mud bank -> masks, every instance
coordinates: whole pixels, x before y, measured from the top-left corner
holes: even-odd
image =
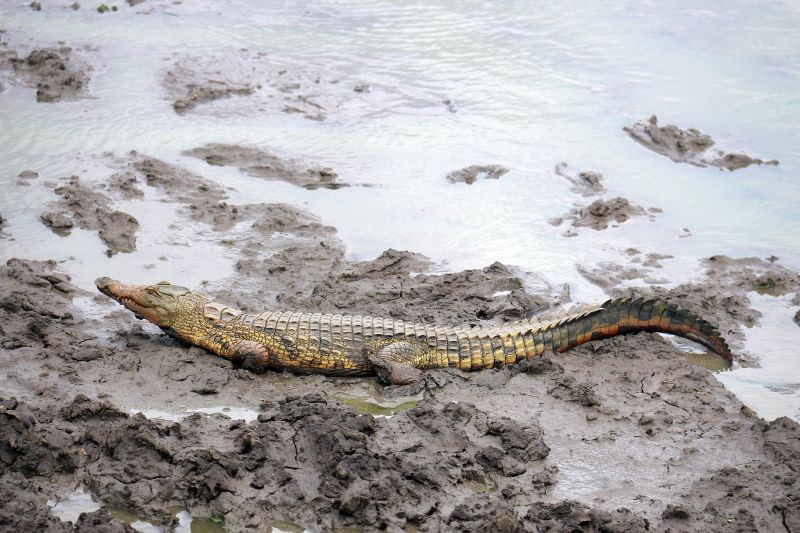
[[[350,185],[340,181],[336,172],[329,167],[308,166],[288,158],[282,158],[260,149],[236,145],[222,144],[211,144],[186,151],[183,154],[205,160],[209,165],[220,166],[234,166],[247,175],[275,181],[284,181],[311,190],[322,188],[329,189],[338,189]]]
[[[622,129],[634,140],[643,146],[676,162],[688,163],[699,167],[713,166],[732,171],[752,165],[779,165],[777,160],[764,160],[752,157],[743,153],[729,152],[716,148],[711,149],[716,144],[710,135],[705,134],[694,128],[683,129],[675,125],[658,126],[658,118],[654,115],[647,121],[639,121],[631,126],[627,126]]]
[[[40,48],[25,52],[0,47],[0,79],[4,79],[10,84],[35,88],[37,102],[48,103],[77,99],[89,96],[88,91],[91,69],[85,62],[76,57],[72,48],[65,46],[55,48]]]
[[[362,415],[340,397],[362,397],[375,381],[269,373],[255,376],[199,349],[182,347],[103,296],[77,290],[54,262],[11,260],[0,269],[0,373],[3,377],[0,441],[0,529],[68,529],[49,512],[46,502],[82,484],[111,508],[125,508],[153,524],[175,525],[174,508],[187,509],[195,516],[222,519],[229,530],[256,528],[281,519],[318,531],[356,526],[371,530],[478,530],[703,531],[726,528],[768,531],[800,527],[799,480],[800,428],[790,420],[760,421],[702,367],[691,365],[682,352],[656,333],[614,338],[515,366],[468,374],[446,370],[430,371],[421,402],[386,419]],[[199,230],[245,228],[229,246],[238,257],[235,275],[221,284],[196,289],[247,311],[272,308],[359,313],[446,324],[489,324],[522,318],[569,303],[569,289],[552,286],[499,263],[480,269],[441,275],[430,275],[431,261],[418,254],[389,249],[373,261],[349,262],[335,230],[302,210],[282,204],[229,205],[225,190],[179,167],[134,152],[105,181],[104,195],[133,198],[150,186],[181,206],[180,215]],[[755,287],[784,292],[800,287],[798,275],[770,261],[709,258],[705,279],[670,290],[649,290],[716,323],[736,349],[744,327],[758,320],[745,295]],[[128,414],[145,408],[171,412],[212,405],[242,406],[260,412],[251,424],[222,415],[193,414],[175,423]],[[654,271],[664,256],[631,250],[631,265]],[[122,531],[123,525],[100,510],[81,519],[84,528],[102,524]],[[611,294],[644,294],[643,289],[624,289],[615,280],[604,288]],[[86,314],[78,303],[89,297],[103,312]]]

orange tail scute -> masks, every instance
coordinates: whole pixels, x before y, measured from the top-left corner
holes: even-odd
[[[563,333],[553,347],[559,353],[589,341],[643,331],[668,333],[689,339],[707,347],[731,363],[733,356],[726,342],[718,330],[709,323],[695,314],[659,300],[620,298],[606,301],[597,310],[562,322],[558,326]]]

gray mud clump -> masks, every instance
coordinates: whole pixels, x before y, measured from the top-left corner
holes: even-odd
[[[500,165],[494,164],[489,165],[471,165],[467,167],[450,172],[446,177],[449,182],[454,183],[465,183],[469,185],[474,183],[479,179],[498,179],[509,171],[509,169]]]
[[[603,179],[602,173],[592,170],[576,171],[570,167],[567,163],[561,162],[555,166],[554,170],[555,174],[568,180],[572,184],[571,191],[584,196],[592,196],[604,193],[606,189],[602,183]]]
[[[66,235],[73,226],[92,231],[98,231],[99,237],[108,247],[107,254],[112,255],[118,252],[128,253],[135,250],[136,238],[135,234],[139,226],[138,221],[130,214],[111,208],[111,198],[83,184],[78,176],[66,177],[66,184],[56,187],[55,192],[63,198],[51,204],[56,210],[43,212],[40,217],[43,223],[61,235]]]
[[[205,146],[185,151],[183,154],[205,160],[209,165],[220,166],[234,166],[247,175],[275,181],[284,181],[311,190],[323,188],[328,189],[338,189],[349,185],[338,180],[338,174],[328,167],[309,166],[270,154],[260,149],[236,145],[220,144],[209,144]]]
[[[571,222],[572,228],[589,227],[595,230],[604,230],[610,226],[615,226],[625,222],[634,216],[647,216],[652,220],[652,216],[640,206],[633,204],[625,198],[619,197],[608,200],[599,199],[587,206],[573,209],[565,215],[550,220],[550,225],[559,226],[565,222]],[[572,236],[577,235],[574,229],[570,229],[565,232],[564,236]]]
[[[38,102],[56,102],[64,100],[72,100],[88,95],[89,71],[90,69],[72,58],[72,49],[68,47],[46,48],[33,50],[24,58],[19,58],[15,52],[5,54],[14,71],[24,84],[37,89],[36,97]]]
[[[181,98],[174,101],[173,106],[174,110],[179,114],[183,114],[200,104],[234,96],[247,96],[253,94],[254,90],[248,86],[241,87],[233,86],[226,82],[210,82],[205,85],[200,85],[193,83],[188,83],[185,88],[185,95]]]
[[[727,152],[714,148],[715,142],[710,136],[693,128],[683,129],[673,125],[659,126],[657,118],[654,114],[648,121],[639,121],[631,126],[627,126],[622,129],[638,143],[655,152],[668,157],[675,162],[686,163],[702,167],[713,166],[732,171],[752,165],[776,165],[780,163],[776,160],[765,161],[742,153]]]

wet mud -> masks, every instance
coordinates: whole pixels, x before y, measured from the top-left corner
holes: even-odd
[[[350,185],[339,180],[338,175],[332,168],[328,167],[309,166],[285,157],[279,157],[260,149],[236,145],[222,144],[210,144],[186,151],[183,154],[205,160],[209,165],[220,166],[234,166],[247,175],[274,181],[284,181],[311,190],[323,188],[328,189],[337,189]]]
[[[217,521],[231,532],[285,520],[319,532],[354,526],[368,530],[477,531],[635,531],[782,530],[800,524],[800,427],[785,417],[769,423],[754,416],[704,368],[690,363],[684,353],[659,335],[646,333],[594,342],[563,354],[552,354],[514,366],[467,374],[446,369],[428,372],[425,392],[373,417],[353,400],[375,381],[277,373],[252,374],[202,350],[182,346],[105,297],[77,289],[54,261],[9,260],[0,270],[0,521],[0,530],[73,530],[53,515],[47,503],[83,485],[107,506],[77,519],[77,530],[129,531],[105,509],[124,508],[153,524],[175,527],[175,508]],[[236,274],[220,283],[191,288],[249,312],[274,308],[367,314],[443,324],[496,324],[571,305],[568,291],[501,263],[449,274],[430,273],[434,265],[423,255],[390,249],[371,261],[349,262],[335,230],[304,210],[284,204],[230,204],[225,190],[192,172],[145,155],[133,153],[113,161],[115,168],[95,190],[110,199],[135,199],[151,194],[177,205],[186,225],[217,233],[222,241],[234,226],[241,232],[227,246],[236,259]],[[752,290],[786,293],[800,289],[800,276],[770,260],[711,257],[701,280],[673,288],[629,288],[623,284],[638,275],[653,276],[667,256],[630,249],[628,265],[587,267],[585,276],[600,283],[609,295],[658,295],[716,323],[737,352],[742,346],[742,330],[760,319],[745,295]],[[224,414],[191,414],[175,422],[130,413],[150,409],[172,412],[212,405],[242,406],[258,412],[258,419],[249,423]],[[85,313],[86,298],[102,312]],[[68,193],[85,185],[67,181]]]
[[[634,140],[643,146],[678,163],[687,163],[701,167],[712,166],[732,171],[754,165],[779,165],[778,160],[763,160],[738,152],[728,152],[714,147],[716,143],[709,134],[705,134],[694,128],[683,129],[674,125],[659,126],[657,117],[653,115],[649,120],[636,122],[631,126],[627,126],[622,129]]]
[[[489,165],[471,165],[467,167],[450,172],[445,178],[452,183],[464,183],[470,185],[480,179],[498,179],[510,170],[502,165],[493,164]]]
[[[83,61],[77,58],[73,49],[66,46],[57,47],[40,48],[25,52],[0,47],[0,62],[5,64],[0,67],[0,75],[10,83],[35,88],[37,102],[50,103],[87,97],[89,86],[91,68]]]
[[[457,112],[456,105],[449,97],[430,91],[384,83],[381,72],[371,73],[372,66],[368,64],[354,65],[352,56],[339,61],[308,55],[296,57],[249,49],[235,49],[199,56],[184,56],[170,59],[171,65],[164,71],[164,85],[175,112],[219,116],[247,116],[277,114],[288,114],[316,122],[362,119],[369,119],[404,110],[417,113],[421,110],[430,115],[442,115]]]
[[[578,171],[564,162],[560,162],[554,168],[555,174],[566,179],[572,184],[571,191],[582,196],[593,196],[602,194],[607,191],[603,183],[603,174],[598,171],[592,170],[588,170]]]
[[[616,227],[634,217],[644,216],[652,221],[655,213],[660,212],[656,207],[646,210],[640,206],[632,203],[627,198],[617,197],[607,200],[599,199],[586,206],[582,206],[574,208],[564,215],[549,220],[550,225],[559,226],[567,223],[570,227],[562,234],[568,237],[577,235],[576,228],[588,227],[598,231],[612,227]]]
[[[62,198],[50,205],[51,210],[42,212],[39,220],[59,235],[66,236],[73,227],[98,232],[98,235],[107,247],[106,254],[110,256],[119,252],[128,253],[135,250],[136,234],[139,224],[135,217],[129,214],[112,208],[112,199],[103,193],[97,191],[81,182],[79,176],[72,176],[61,180],[62,184],[58,185],[53,191]]]
[[[22,186],[30,186],[32,181],[38,178],[39,174],[35,171],[31,170],[25,170],[17,175],[17,180],[16,184]]]
[[[661,261],[673,257],[668,255],[653,253],[642,254],[639,250],[632,248],[625,251],[630,258],[627,264],[608,262],[602,262],[591,268],[581,265],[577,265],[577,269],[580,275],[594,284],[604,289],[608,289],[622,285],[629,281],[638,280],[648,284],[663,284],[669,281],[663,277],[659,277],[658,271],[663,268]]]

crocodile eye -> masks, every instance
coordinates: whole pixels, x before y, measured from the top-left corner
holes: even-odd
[[[156,284],[158,285],[170,285],[172,284],[168,281],[161,281]]]

